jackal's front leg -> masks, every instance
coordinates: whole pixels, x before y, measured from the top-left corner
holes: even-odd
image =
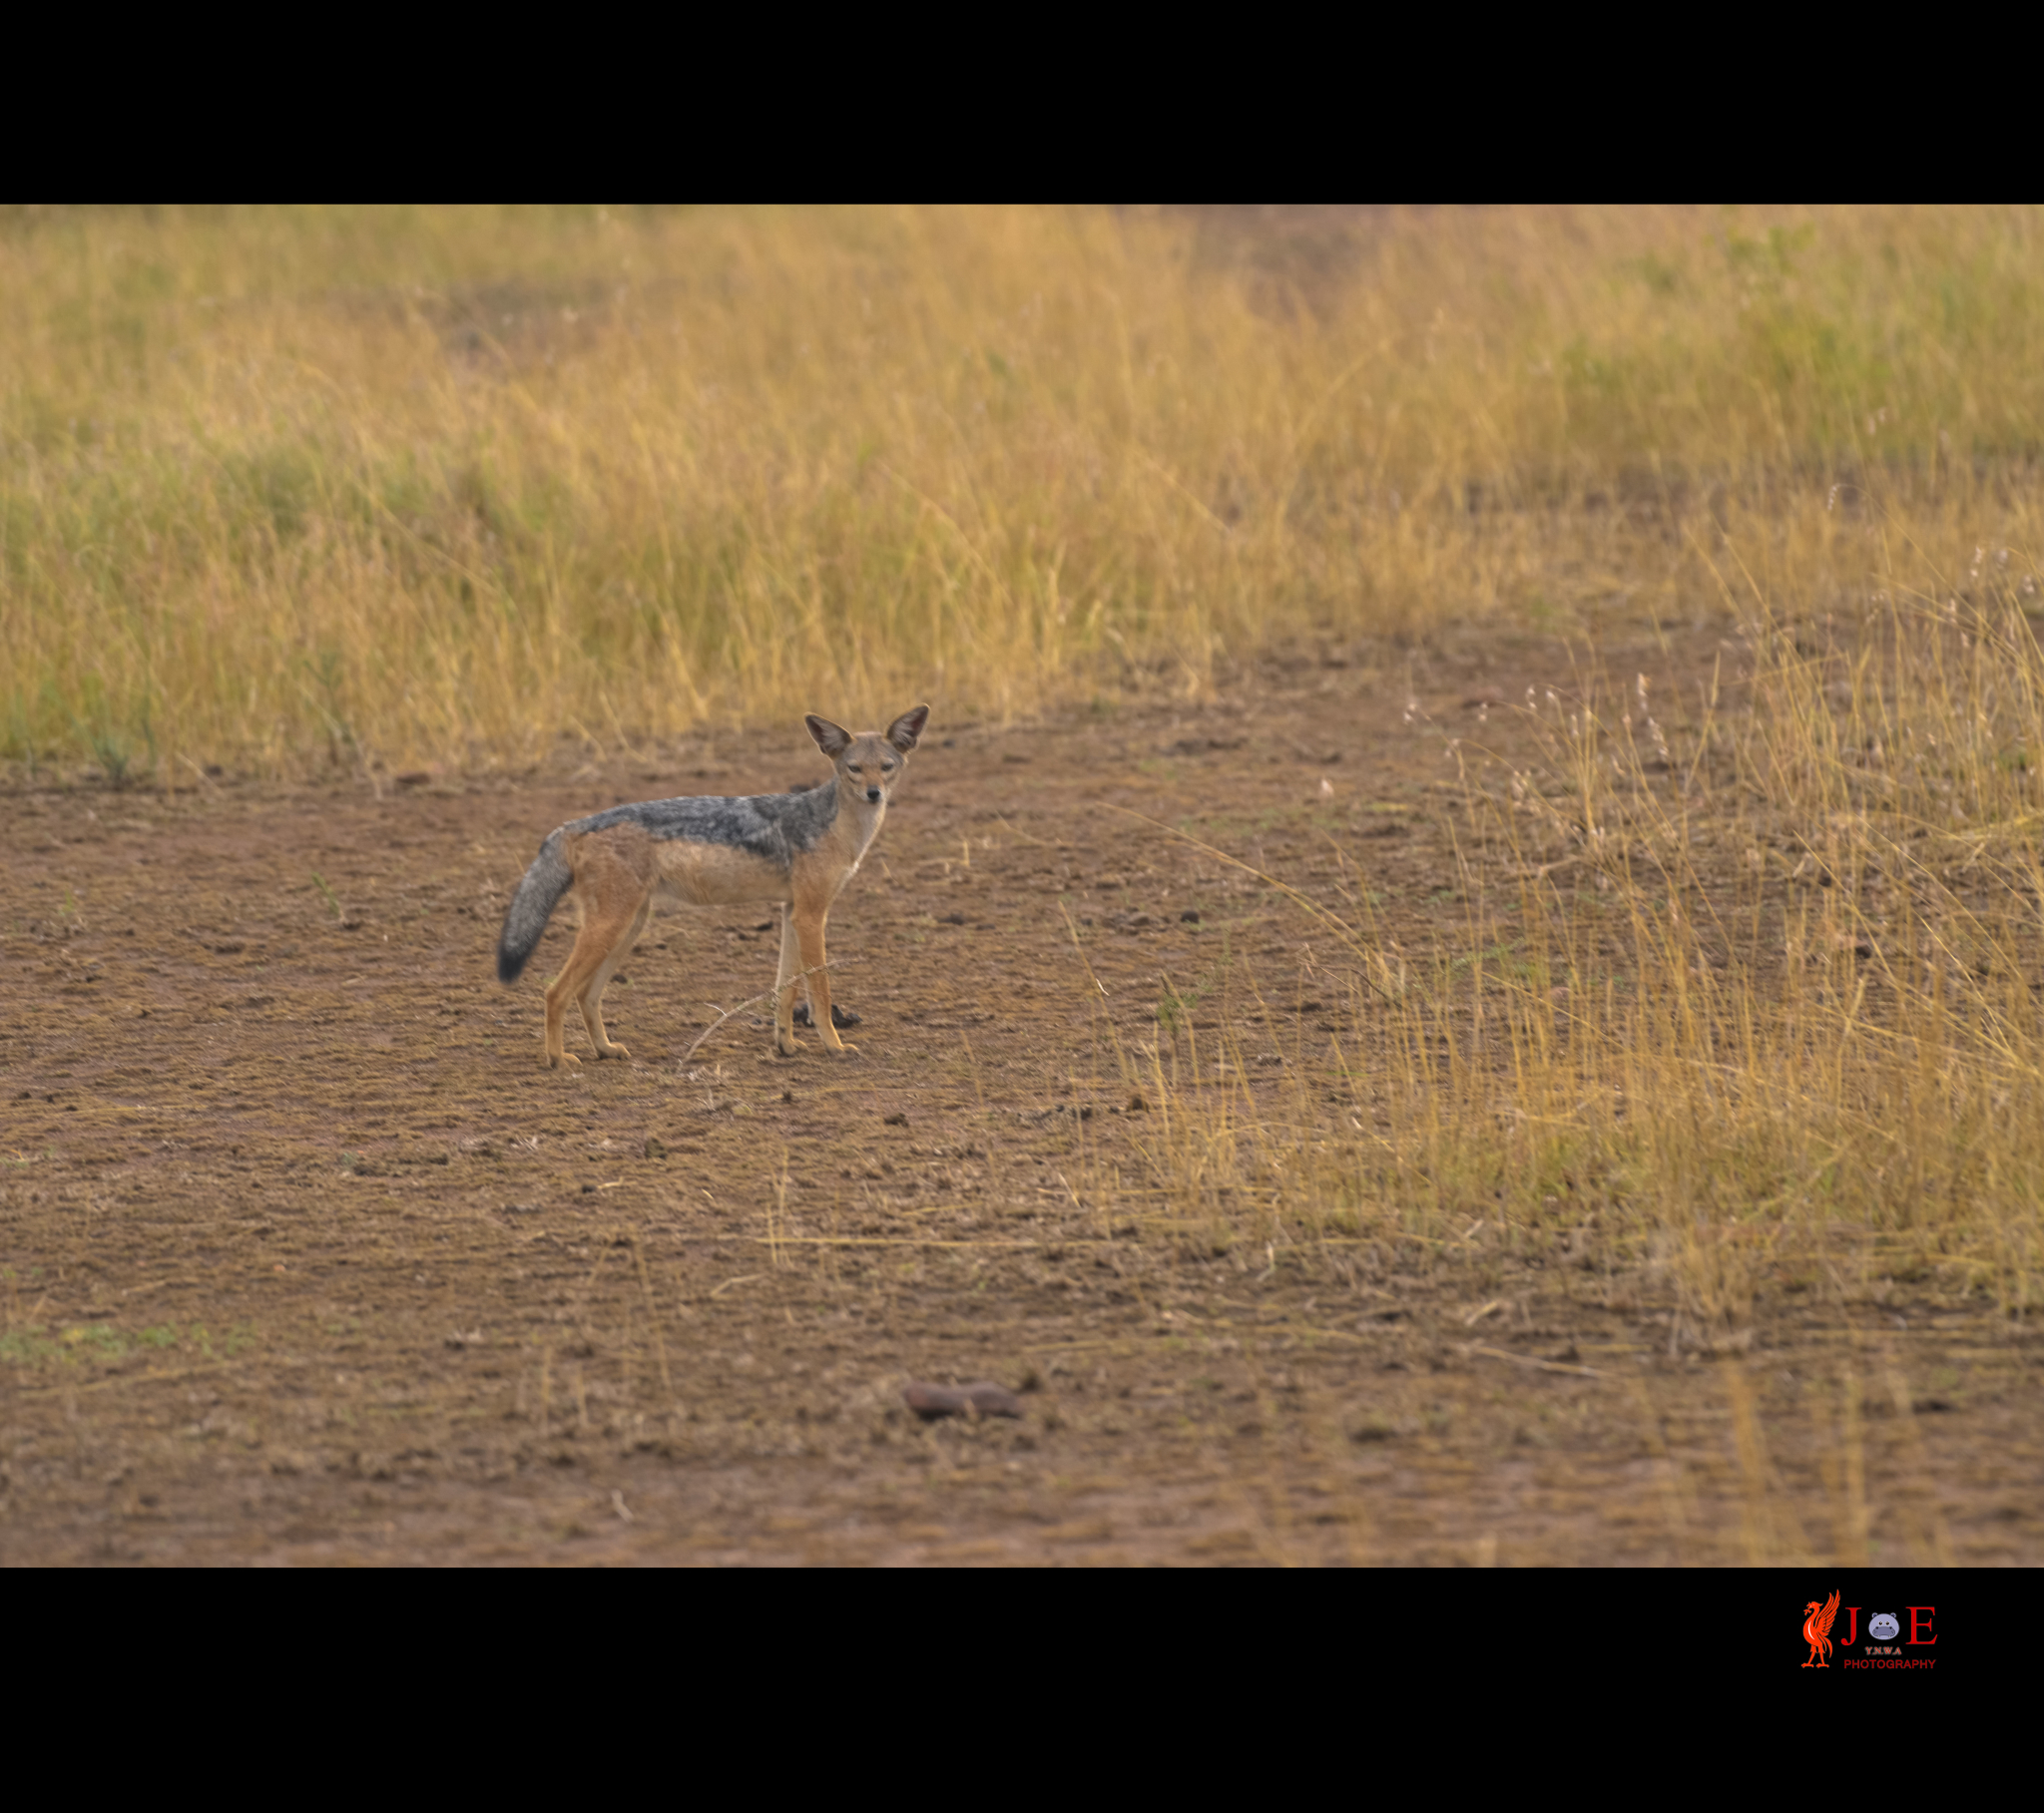
[[[792,1021],[798,975],[801,967],[798,956],[799,945],[792,906],[783,904],[781,912],[781,935],[776,982],[775,1007],[775,1049],[780,1056],[792,1056],[798,1049],[798,1043],[793,1036]]]
[[[826,1050],[836,1053],[854,1053],[857,1048],[841,1041],[832,1020],[824,937],[825,908],[812,916],[799,914],[793,918],[799,944],[799,956],[814,1025]]]

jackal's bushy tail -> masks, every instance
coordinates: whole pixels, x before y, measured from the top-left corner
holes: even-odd
[[[507,911],[497,952],[497,972],[501,983],[515,983],[542,936],[556,906],[573,881],[572,873],[562,854],[563,835],[558,831],[548,836],[519,885]]]

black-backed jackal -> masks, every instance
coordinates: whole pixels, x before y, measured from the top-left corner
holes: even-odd
[[[832,1022],[823,933],[829,907],[878,834],[892,791],[927,722],[928,706],[918,704],[881,732],[851,733],[813,713],[804,719],[810,734],[835,767],[834,781],[800,792],[740,797],[683,797],[625,805],[564,824],[547,837],[510,903],[498,948],[498,976],[507,985],[517,980],[560,900],[572,894],[581,912],[580,930],[567,963],[546,989],[545,1051],[548,1067],[580,1062],[563,1048],[563,1018],[570,1000],[577,1004],[598,1058],[627,1058],[628,1050],[607,1037],[599,1006],[605,988],[645,927],[657,895],[697,904],[781,903],[782,925],[775,993],[775,1046],[783,1056],[798,1049],[791,1029],[796,980],[803,980],[814,1024],[827,1050],[847,1051]]]

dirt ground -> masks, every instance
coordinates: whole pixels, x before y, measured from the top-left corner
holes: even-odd
[[[779,789],[825,772],[798,721],[505,780],[391,776],[298,787],[220,776],[175,795],[47,786],[0,799],[12,857],[0,877],[0,992],[10,1033],[0,1094],[0,1562],[45,1563],[1701,1563],[1846,1555],[1851,1514],[1835,1454],[1841,1354],[1861,1356],[1872,1559],[2034,1564],[2044,1557],[2037,1337],[1928,1296],[1844,1310],[1775,1298],[1742,1357],[1671,1353],[1665,1303],[1479,1251],[1189,1240],[1144,1218],[1157,1113],[1133,1108],[1104,1036],[1155,1040],[1162,980],[1199,974],[1221,946],[1295,993],[1315,935],[1295,906],[1112,808],[1235,826],[1232,847],[1276,873],[1305,875],[1329,831],[1367,844],[1387,930],[1423,943],[1452,881],[1441,749],[1402,722],[1406,687],[1446,720],[1472,691],[1567,678],[1558,647],[1500,640],[1418,660],[1300,660],[1242,678],[1209,706],[1132,708],[1012,729],[934,721],[875,850],[830,921],[837,998],[863,1016],[856,1057],[772,1057],[765,1005],[738,1015],[678,1070],[712,1013],[770,985],[776,943],[766,911],[693,910],[658,918],[605,1005],[632,1062],[542,1069],[540,988],[572,934],[559,922],[515,991],[493,980],[492,947],[510,887],[553,824],[626,798]],[[920,1424],[902,1405],[905,1382],[985,1379],[1023,1390],[1022,1419]],[[1258,1091],[1316,1061],[1306,1028],[1239,1027]]]

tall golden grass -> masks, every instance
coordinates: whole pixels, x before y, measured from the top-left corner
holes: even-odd
[[[1482,736],[1429,725],[1457,764],[1459,925],[1417,946],[1377,921],[1368,860],[1350,845],[1334,888],[1291,895],[1323,949],[1317,992],[1346,989],[1330,1051],[1300,1053],[1290,1100],[1277,1113],[1253,1096],[1244,1020],[1282,1021],[1286,981],[1239,975],[1205,1049],[1164,1002],[1160,1038],[1119,1057],[1165,1114],[1146,1144],[1172,1219],[1198,1235],[1346,1243],[1582,1265],[1587,1293],[1622,1310],[1674,1292],[1671,1351],[1743,1351],[1764,1296],[1779,1308],[1801,1293],[1824,1315],[1925,1290],[2016,1318],[2044,1305],[2044,655],[2031,614],[2037,578],[1985,547],[1946,597],[1878,591],[1846,636],[1783,622],[1763,601],[1746,614],[1742,681],[1690,708],[1592,671],[1579,697],[1529,696],[1535,760],[1488,755]]]
[[[1500,610],[1564,628],[1621,594],[1642,612],[1714,607],[1716,582],[1683,530],[1702,520],[1741,536],[1767,595],[1829,608],[1858,593],[1864,538],[1824,502],[1840,482],[1879,492],[1932,568],[2019,538],[2043,393],[2044,250],[2032,213],[1612,211],[1380,214],[1318,225],[1318,259],[1286,262],[1230,218],[1056,211],[629,212],[587,211],[13,212],[0,229],[0,757],[175,778],[208,759],[277,771],[313,761],[526,761],[564,733],[607,745],[810,698],[870,711],[931,690],[947,712],[1017,713],[1074,690],[1207,685],[1217,665],[1298,634],[1400,634]]]

